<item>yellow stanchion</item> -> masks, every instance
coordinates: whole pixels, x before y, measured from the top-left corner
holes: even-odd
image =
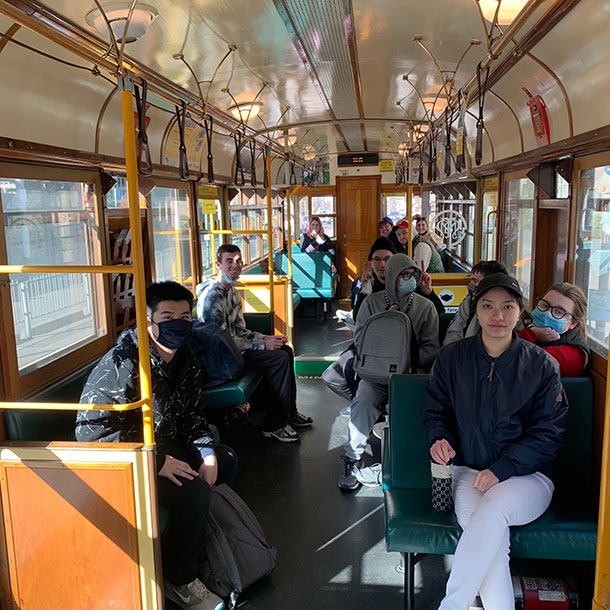
[[[292,248],[292,235],[291,212],[291,192],[289,187],[286,192],[286,205],[287,227],[287,241],[288,269],[288,273],[291,278],[293,277],[293,271]]]
[[[409,184],[407,194],[407,215],[409,227],[408,228],[408,256],[412,259],[412,245],[413,231],[412,208],[413,190],[413,186]]]
[[[154,424],[152,406],[150,359],[145,294],[145,278],[143,258],[143,248],[139,206],[137,162],[136,151],[133,98],[133,75],[129,73],[120,80],[125,155],[131,236],[131,247],[134,272],[134,283],[136,322],[138,333],[138,345],[141,401],[142,399],[143,438],[145,444],[150,445],[154,444]]]
[[[123,411],[134,410],[142,407],[145,402],[143,399],[132,403],[114,404],[68,403],[52,403],[30,402],[0,402],[0,409],[17,409],[40,410],[108,410]]]
[[[267,204],[267,222],[268,226],[267,230],[268,250],[268,268],[269,280],[270,302],[270,310],[273,314],[275,310],[274,303],[274,294],[273,277],[274,273],[273,258],[273,218],[272,209],[271,186],[271,165],[270,156],[266,155],[266,168],[268,177],[266,194]]]
[[[610,390],[608,383],[610,376],[610,358],[608,358],[604,417],[604,430],[603,435],[600,494],[595,579],[593,605],[594,610],[606,610],[610,608],[610,486]]]

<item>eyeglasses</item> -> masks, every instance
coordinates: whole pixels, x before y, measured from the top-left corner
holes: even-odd
[[[552,305],[542,298],[538,298],[536,306],[539,310],[545,312],[550,310],[552,316],[557,319],[561,319],[567,316],[573,317],[573,314],[559,307],[551,306]]]
[[[378,264],[382,262],[386,263],[390,260],[391,256],[387,256],[383,258],[377,257],[373,257],[372,260],[373,263]]]
[[[414,277],[414,272],[409,271],[405,271],[398,275],[401,277],[407,279]]]

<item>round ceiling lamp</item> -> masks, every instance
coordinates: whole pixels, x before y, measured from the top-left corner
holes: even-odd
[[[290,146],[292,146],[297,142],[297,137],[293,130],[288,130],[288,131],[280,134],[276,139],[281,145],[285,145],[285,143]]]
[[[313,145],[308,145],[303,147],[302,152],[304,160],[309,161],[315,159],[316,155],[316,153],[315,149]]]
[[[398,149],[399,153],[404,154],[408,152],[408,145],[406,142],[402,142],[398,147]]]
[[[529,0],[500,0],[500,7],[498,13],[498,25],[509,25],[521,11],[528,1]],[[492,22],[498,6],[498,0],[479,0],[479,4],[484,17],[488,22]]]
[[[128,28],[127,36],[125,43],[131,43],[143,37],[147,32],[151,24],[158,16],[158,12],[154,7],[144,4],[138,4],[134,10],[131,17]],[[108,5],[103,7],[107,19],[117,42],[121,44],[130,7],[130,3],[117,3]],[[96,8],[85,15],[85,22],[96,30],[104,39],[108,40],[109,36],[107,26],[103,16],[99,9]]]
[[[235,118],[244,122],[254,118],[258,115],[263,104],[262,102],[254,101],[250,102],[243,102],[230,106],[228,109]]]
[[[433,112],[433,114],[437,114],[443,112],[447,106],[447,99],[443,96],[431,96],[429,97],[424,97],[423,102],[426,109]]]

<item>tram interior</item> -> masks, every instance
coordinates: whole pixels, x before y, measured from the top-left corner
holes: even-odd
[[[362,273],[381,218],[408,219],[408,253],[413,253],[417,217],[424,217],[442,246],[443,271],[432,275],[433,288],[450,314],[464,298],[471,268],[479,260],[499,259],[520,283],[527,309],[555,282],[573,282],[582,288],[588,299],[586,329],[592,353],[593,417],[593,471],[600,484],[600,523],[607,517],[609,452],[607,372],[610,325],[610,132],[607,28],[610,21],[610,0],[438,0],[434,3],[354,0],[157,0],[117,2],[102,0],[0,0],[0,489],[2,493],[0,543],[0,608],[29,610],[106,608],[112,596],[95,581],[96,561],[81,567],[82,594],[61,590],[74,567],[67,552],[53,566],[54,548],[66,533],[49,513],[48,536],[31,537],[9,506],[32,506],[32,498],[8,477],[30,460],[56,465],[85,461],[89,470],[103,469],[112,452],[107,447],[86,458],[68,432],[86,375],[142,312],[141,287],[153,281],[175,280],[191,290],[216,273],[215,253],[221,242],[239,245],[245,265],[241,278],[244,313],[265,315],[294,348],[299,410],[315,419],[298,444],[275,443],[259,436],[262,413],[254,410],[247,425],[211,414],[223,441],[237,449],[240,467],[234,487],[255,513],[279,555],[275,571],[242,593],[237,607],[252,610],[323,608],[399,608],[405,601],[401,555],[385,551],[384,488],[366,487],[344,494],[337,486],[347,429],[346,402],[323,385],[321,374],[353,340],[349,317],[351,285]],[[127,488],[133,520],[127,574],[113,575],[137,608],[176,608],[160,594],[155,503],[139,493],[150,476],[145,458],[133,457],[134,479]],[[579,607],[609,608],[610,541],[600,524],[597,561],[511,560],[514,575],[564,577],[579,595]],[[438,608],[453,558],[428,554],[415,568],[415,604],[418,610]],[[334,249],[322,273],[298,247],[312,217],[318,218]],[[382,462],[381,440],[371,435],[365,464]],[[51,577],[39,588],[35,575],[48,566]]]

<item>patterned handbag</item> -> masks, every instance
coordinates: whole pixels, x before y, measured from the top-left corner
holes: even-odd
[[[431,489],[432,493],[432,506],[436,511],[447,512],[453,510],[454,506],[452,492],[452,467],[451,463],[444,465],[438,464],[432,461],[431,466],[432,485]]]

